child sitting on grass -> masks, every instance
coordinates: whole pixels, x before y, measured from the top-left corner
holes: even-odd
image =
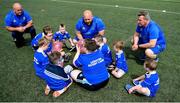
[[[128,67],[126,61],[126,57],[125,59],[124,53],[122,49],[123,49],[124,43],[123,41],[117,41],[113,43],[113,47],[115,52],[116,52],[116,57],[115,55],[116,59],[115,62],[115,66],[114,68],[112,64],[109,68],[109,70],[113,70],[111,72],[113,76],[115,76],[117,78],[121,78],[124,74],[128,72]]]
[[[61,94],[65,92],[72,83],[72,80],[68,74],[74,69],[69,65],[65,66],[64,68],[59,66],[58,65],[59,59],[61,56],[62,55],[58,52],[54,52],[50,54],[49,57],[50,62],[47,66],[44,72],[45,76],[45,80],[47,84],[46,88],[45,89],[45,94],[48,95],[51,90],[55,92],[53,92],[53,97],[57,97],[61,95]]]
[[[147,60],[146,60],[144,64],[144,67],[147,72],[146,71],[145,75],[143,75],[133,80],[133,84],[136,86],[132,86],[128,84],[125,87],[129,94],[135,93],[136,92],[142,94],[146,96],[153,97],[155,96],[157,91],[158,91],[159,87],[159,77],[157,71],[156,73],[157,63],[155,60],[151,59]]]

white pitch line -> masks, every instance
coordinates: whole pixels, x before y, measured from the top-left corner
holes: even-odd
[[[96,6],[100,6],[111,7],[125,9],[139,10],[146,10],[151,11],[164,13],[163,10],[150,9],[144,8],[139,8],[126,6],[122,6],[118,5],[119,6],[114,5],[100,4],[91,3],[81,2],[68,1],[60,0],[50,0],[56,2],[61,2],[75,4],[89,5]],[[180,15],[180,13],[178,12],[168,11],[164,12],[170,14],[175,14]]]

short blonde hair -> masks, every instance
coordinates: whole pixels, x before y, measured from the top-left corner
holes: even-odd
[[[149,68],[149,70],[156,70],[157,66],[157,62],[153,59],[146,59],[144,64],[146,68]]]
[[[114,47],[118,49],[122,50],[124,46],[124,42],[119,40],[120,41],[115,41],[113,44]]]

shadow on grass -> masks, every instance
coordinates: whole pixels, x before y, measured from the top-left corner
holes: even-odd
[[[124,51],[126,55],[127,60],[130,59],[131,59],[135,60],[137,64],[143,65],[144,61],[143,61],[139,59],[141,54],[142,54],[142,51],[139,51],[135,52],[131,50],[131,47],[127,46],[129,47],[124,47]]]

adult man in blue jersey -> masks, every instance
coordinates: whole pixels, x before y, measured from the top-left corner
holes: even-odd
[[[100,18],[93,16],[92,12],[89,10],[85,10],[83,13],[83,17],[79,19],[76,25],[76,35],[77,37],[73,40],[75,43],[79,40],[86,39],[90,39],[94,38],[95,35],[100,35],[104,36],[105,32],[105,26],[103,22]],[[107,41],[105,37],[104,38],[104,42],[106,42]]]
[[[144,49],[145,51],[145,55],[142,57],[140,58],[145,59],[147,57],[149,58],[158,60],[157,55],[163,51],[164,51],[166,47],[166,43],[163,31],[161,30],[160,26],[150,19],[149,13],[146,11],[141,11],[138,13],[137,26],[135,34],[134,32],[133,41],[132,50],[135,51],[139,49]]]
[[[22,5],[19,3],[14,3],[13,6],[13,10],[12,10],[6,15],[5,20],[6,29],[11,32],[12,32],[12,36],[15,43],[18,48],[24,45],[24,39],[23,34],[26,33],[30,33],[31,35],[31,39],[33,39],[35,37],[36,33],[35,28],[33,26],[33,22],[31,17],[28,12],[23,10]]]

